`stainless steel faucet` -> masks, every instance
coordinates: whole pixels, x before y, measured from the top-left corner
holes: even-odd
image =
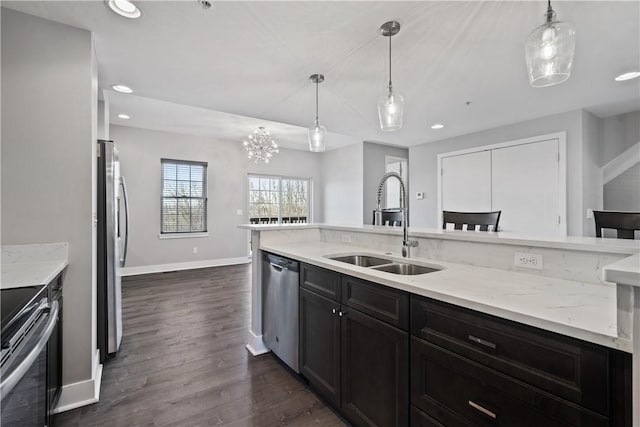
[[[401,189],[401,198],[400,202],[401,204],[400,208],[402,212],[403,240],[402,245],[402,256],[406,258],[410,256],[410,248],[418,246],[418,242],[413,240],[409,240],[407,226],[408,228],[408,219],[406,203],[406,188],[401,176],[395,172],[388,172],[382,176],[377,189],[377,207],[374,216],[374,225],[383,225],[382,222],[381,196],[384,185],[389,178],[394,177],[399,181]]]

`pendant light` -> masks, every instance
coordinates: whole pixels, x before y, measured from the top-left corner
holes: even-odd
[[[525,53],[530,85],[534,87],[546,87],[562,83],[570,77],[572,69],[575,46],[575,28],[569,23],[555,20],[555,13],[551,6],[550,0],[548,0],[548,7],[545,15],[546,22],[534,30],[528,37],[525,48]]]
[[[318,85],[324,81],[324,76],[321,74],[314,74],[310,76],[310,80],[316,85],[316,112],[314,124],[308,131],[308,136],[309,148],[311,152],[325,152],[327,131],[325,127],[319,124],[318,111]]]
[[[400,24],[396,21],[390,21],[385,23],[380,27],[380,31],[383,36],[389,38],[389,82],[384,94],[380,98],[378,102],[378,109],[380,126],[383,131],[394,131],[400,129],[403,123],[403,118],[404,100],[403,96],[394,91],[392,86],[391,71],[391,38],[400,31]]]

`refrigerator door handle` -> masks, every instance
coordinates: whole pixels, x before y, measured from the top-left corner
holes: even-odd
[[[124,229],[125,233],[124,242],[124,246],[121,260],[120,261],[121,266],[124,267],[126,261],[128,249],[129,233],[129,222],[130,218],[127,192],[126,185],[124,177],[120,176],[120,183],[122,187],[123,193],[123,198],[125,213],[125,225]]]

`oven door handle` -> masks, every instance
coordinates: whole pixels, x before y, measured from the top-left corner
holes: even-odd
[[[50,307],[49,318],[43,330],[37,339],[36,345],[15,369],[7,375],[5,375],[0,384],[0,400],[9,394],[30,368],[37,358],[41,351],[45,348],[52,333],[57,323],[59,310],[58,301],[53,301]]]

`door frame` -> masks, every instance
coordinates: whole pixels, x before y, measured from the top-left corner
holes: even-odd
[[[537,143],[557,139],[559,155],[558,163],[559,167],[558,171],[559,175],[558,189],[559,223],[560,233],[565,236],[567,235],[567,167],[566,144],[566,131],[561,131],[532,137],[481,146],[473,147],[461,150],[437,154],[437,187],[438,229],[441,229],[442,219],[442,161],[444,158],[510,147],[521,145]]]

